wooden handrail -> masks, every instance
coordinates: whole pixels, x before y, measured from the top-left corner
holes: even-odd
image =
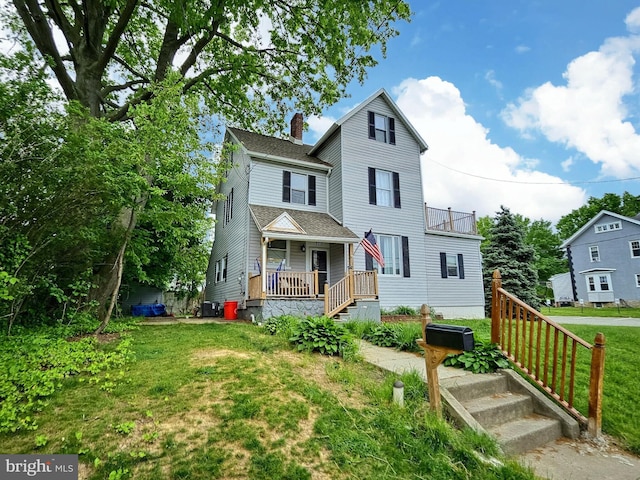
[[[604,375],[604,355],[605,339],[603,333],[597,333],[593,346],[503,289],[500,271],[494,270],[492,284],[491,339],[513,363],[563,407],[580,421],[588,426],[589,433],[596,438],[601,433],[602,387]],[[578,411],[574,405],[576,368],[579,355],[591,351],[591,370],[589,383],[588,418]]]
[[[332,317],[338,313],[357,299],[368,298],[378,298],[377,271],[349,271],[347,275],[333,285],[325,287],[325,316]]]

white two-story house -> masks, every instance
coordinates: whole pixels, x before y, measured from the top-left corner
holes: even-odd
[[[428,146],[387,93],[381,89],[331,126],[315,145],[303,144],[303,117],[297,113],[292,120],[290,138],[270,137],[234,128],[227,128],[225,141],[234,147],[225,159],[229,164],[227,179],[218,186],[225,199],[216,205],[216,230],[207,279],[206,300],[220,304],[237,302],[239,317],[265,318],[282,314],[333,316],[348,310],[352,317],[378,319],[381,310],[404,306],[417,308],[426,303],[446,317],[484,318],[484,301],[479,244],[482,237],[477,235],[475,215],[428,208],[424,204],[421,156]],[[359,243],[370,230],[383,256],[384,266],[375,261]]]
[[[612,307],[618,304],[640,306],[640,215],[632,218],[608,211],[602,210],[560,246],[566,250],[569,261],[572,293],[575,301],[581,301],[586,305],[603,306],[607,304]]]

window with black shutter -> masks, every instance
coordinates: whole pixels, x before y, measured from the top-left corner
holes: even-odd
[[[368,138],[384,143],[395,145],[396,141],[395,130],[395,118],[368,111]]]

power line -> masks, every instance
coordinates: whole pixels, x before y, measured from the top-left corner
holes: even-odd
[[[636,180],[640,180],[640,177],[633,177],[621,179],[605,180],[582,181],[570,182],[531,182],[512,180],[492,178],[465,172],[440,163],[432,159],[427,159],[430,161],[444,168],[455,172],[464,175],[485,180],[506,183],[533,185],[574,185],[591,184],[612,183]]]

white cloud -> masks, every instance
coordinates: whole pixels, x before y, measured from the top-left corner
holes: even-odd
[[[640,51],[640,36],[632,35],[626,37],[608,38],[598,51],[589,52],[571,62],[563,75],[566,81],[565,85],[556,86],[549,82],[529,90],[514,104],[510,104],[502,113],[502,117],[508,125],[520,130],[525,136],[539,131],[549,140],[576,149],[601,168],[601,174],[621,178],[640,175],[640,137],[629,120],[625,101],[635,105],[638,101],[633,78],[635,57]],[[626,21],[629,29],[640,30],[640,7],[628,15]]]
[[[452,84],[437,77],[430,77],[423,79],[406,79],[393,91],[399,106],[430,147],[423,157],[423,179],[426,203],[437,208],[451,208],[462,211],[476,211],[478,216],[493,215],[503,205],[518,213],[533,219],[543,218],[554,222],[567,212],[582,205],[586,199],[585,192],[580,188],[565,184],[548,185],[563,182],[560,178],[534,170],[538,160],[523,158],[511,148],[498,146],[489,140],[487,129],[466,113],[465,105],[458,89]]]
[[[531,48],[525,45],[519,45],[515,47],[515,52],[519,54],[523,54],[528,52],[532,49]]]
[[[313,115],[306,119],[309,127],[309,132],[312,138],[319,139],[332,125],[335,121],[337,120],[331,117],[321,117]]]
[[[503,86],[502,82],[498,81],[495,76],[495,72],[494,70],[490,70],[485,73],[485,79],[490,85],[494,86],[497,90],[502,90]]]
[[[633,33],[636,33],[640,31],[640,6],[629,13],[626,18],[625,21],[628,30]]]
[[[565,160],[566,161],[561,162],[561,164],[563,171],[568,172],[574,164],[574,159],[571,155],[570,157]]]

